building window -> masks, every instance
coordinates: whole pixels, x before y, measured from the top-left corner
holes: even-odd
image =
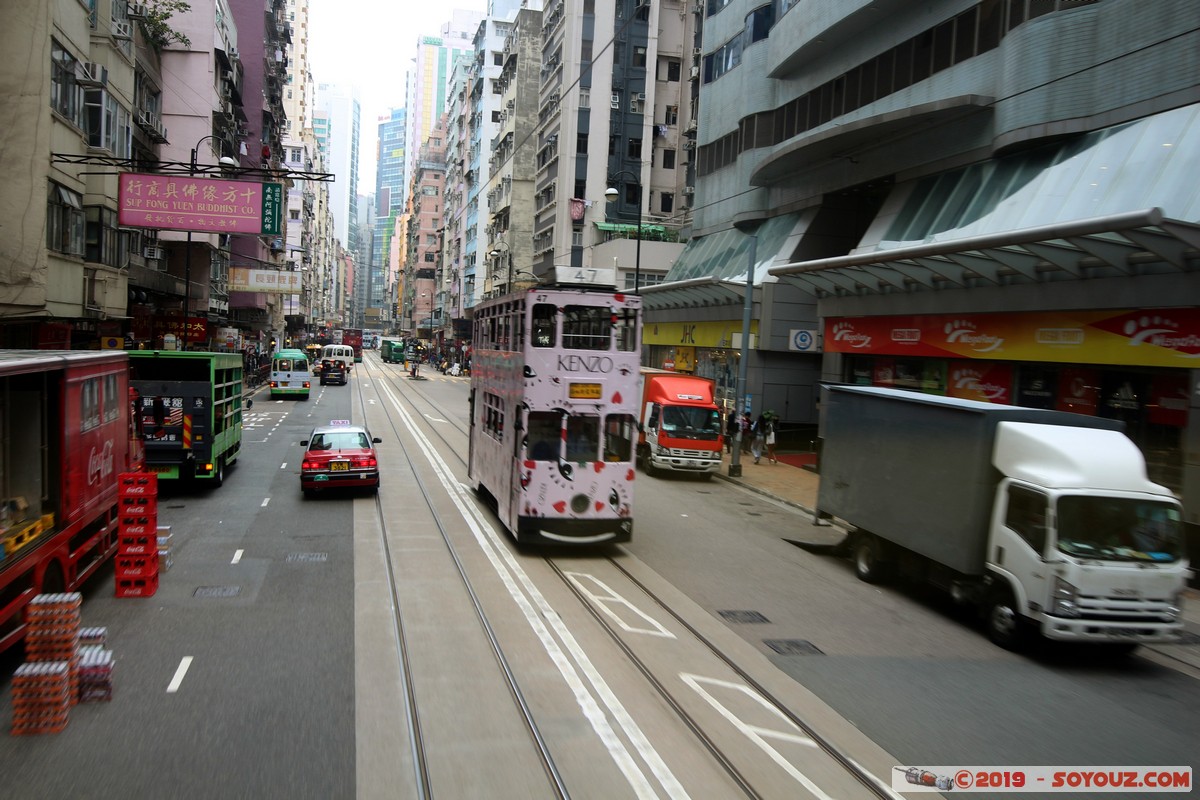
[[[47,248],[53,251],[69,255],[84,256],[85,221],[81,195],[51,181],[49,185],[47,211]]]
[[[647,51],[645,47],[641,46],[635,46],[633,49],[633,67],[638,68],[645,68],[647,61]]]
[[[86,226],[85,231],[85,258],[88,262],[99,263],[114,267],[123,267],[120,245],[120,234],[117,223],[116,211],[100,206],[90,206],[85,209]]]
[[[436,252],[429,251],[425,253],[423,257],[423,261],[432,263],[436,262]]]
[[[659,192],[660,202],[660,210],[664,213],[672,213],[674,209],[674,197],[673,193],[665,192]]]
[[[671,59],[666,61],[666,80],[669,82],[679,82],[681,78],[681,62],[675,59]]]
[[[628,141],[627,154],[629,158],[640,159],[642,154],[642,139],[640,138],[630,138]]]
[[[662,152],[662,167],[665,169],[674,169],[676,164],[676,151],[672,149],[664,149]]]
[[[577,136],[577,141],[576,150],[577,154],[586,154],[588,151],[588,139],[589,137],[587,133],[579,133]]]
[[[289,219],[292,221],[300,221],[300,209],[289,209]]]
[[[665,107],[664,120],[664,125],[673,126],[678,124],[678,105],[670,105]]]
[[[491,114],[491,121],[494,123],[499,123],[502,121],[501,110],[493,110]]]
[[[82,128],[79,87],[76,81],[77,60],[52,38],[52,79],[51,102],[52,109],[60,114],[78,127]]]
[[[493,52],[493,62],[494,66],[503,66],[504,61],[504,57],[502,52]]]
[[[83,92],[84,100],[84,118],[88,123],[88,146],[106,151],[119,158],[129,158],[131,153],[133,133],[130,127],[130,114],[104,89],[90,89]]]
[[[590,89],[580,89],[578,92],[578,100],[579,108],[590,108]]]

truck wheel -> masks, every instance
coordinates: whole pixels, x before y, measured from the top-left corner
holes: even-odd
[[[225,466],[223,458],[219,458],[216,464],[216,469],[213,478],[213,486],[218,487],[222,486],[224,480]]]
[[[992,642],[1005,649],[1016,651],[1020,650],[1026,639],[1025,624],[1016,609],[1016,603],[1011,590],[1005,588],[996,592],[987,605],[985,622],[988,636]]]
[[[887,566],[884,555],[882,542],[874,535],[866,533],[859,533],[856,538],[853,553],[855,572],[859,579],[865,582],[874,584],[882,582],[886,578]]]

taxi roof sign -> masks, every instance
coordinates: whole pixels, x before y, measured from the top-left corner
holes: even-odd
[[[352,422],[349,420],[331,420],[330,425],[333,426],[349,426]]]

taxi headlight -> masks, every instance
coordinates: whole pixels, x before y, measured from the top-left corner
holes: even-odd
[[[1080,617],[1080,612],[1077,604],[1078,588],[1060,578],[1055,578],[1052,601],[1051,614],[1055,616],[1068,617]]]

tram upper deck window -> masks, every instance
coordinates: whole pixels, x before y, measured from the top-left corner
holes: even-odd
[[[610,350],[613,326],[611,310],[606,307],[569,305],[564,308],[563,319],[563,347],[567,349],[600,350]]]
[[[616,311],[615,327],[617,342],[617,350],[623,352],[634,352],[638,350],[637,342],[638,324],[638,313],[636,309],[624,308]]]
[[[532,343],[534,347],[543,348],[554,347],[556,338],[556,308],[555,304],[539,303],[532,307]]]

